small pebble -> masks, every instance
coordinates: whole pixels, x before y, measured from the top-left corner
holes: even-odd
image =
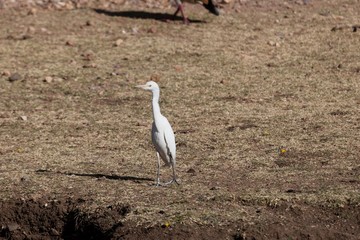
[[[20,116],[19,119],[25,121],[29,120],[28,119],[27,116]]]
[[[53,80],[54,79],[50,76],[47,76],[44,78],[44,82],[51,83]]]
[[[3,70],[1,73],[2,76],[7,76],[8,78],[11,74],[12,73],[8,70]]]
[[[125,41],[122,39],[117,39],[114,44],[114,46],[118,47],[119,46]]]
[[[21,80],[21,75],[19,73],[15,73],[11,75],[8,80],[11,82],[12,82],[16,81]]]

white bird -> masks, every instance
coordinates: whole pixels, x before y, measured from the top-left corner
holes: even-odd
[[[159,101],[160,93],[160,89],[157,83],[153,81],[148,81],[145,85],[141,85],[135,86],[152,92],[152,109],[153,113],[152,136],[152,141],[155,147],[157,154],[158,164],[156,185],[158,186],[161,185],[160,180],[160,163],[161,165],[160,157],[164,162],[166,166],[172,167],[173,176],[172,180],[164,184],[168,184],[175,183],[179,184],[176,178],[175,168],[176,166],[176,149],[175,138],[173,130],[167,118],[162,115],[160,111]]]

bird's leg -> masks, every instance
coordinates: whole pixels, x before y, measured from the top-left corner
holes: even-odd
[[[156,186],[160,186],[160,162],[161,164],[160,160],[160,156],[158,152],[157,153],[157,158],[158,162],[157,175]]]
[[[180,10],[180,7],[178,5],[177,9],[173,15],[174,19],[175,18]]]
[[[176,184],[180,185],[176,178],[175,167],[174,163],[171,163],[172,168],[173,172],[173,179],[170,181],[164,184],[167,185],[175,182]]]
[[[185,15],[183,8],[184,8],[182,3],[179,7],[181,14],[182,15],[184,24],[189,24],[190,23],[188,19]]]
[[[175,166],[176,165],[172,164],[173,175],[173,179],[172,182],[174,182],[179,185],[181,184],[177,181],[176,176],[175,170]]]
[[[184,7],[180,0],[176,0],[177,8],[177,9],[174,14],[173,17],[174,15],[174,19],[180,10],[180,12],[183,18],[183,22],[186,24],[189,24],[189,21],[187,17],[185,16],[184,11]]]

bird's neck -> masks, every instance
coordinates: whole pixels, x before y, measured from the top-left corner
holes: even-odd
[[[155,90],[153,93],[152,103],[153,117],[154,121],[156,122],[161,115],[159,103],[160,92],[159,90]]]

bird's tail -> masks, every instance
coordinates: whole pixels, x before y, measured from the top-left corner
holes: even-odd
[[[213,0],[202,0],[203,4],[204,7],[211,13],[217,16],[219,16],[220,13],[217,7],[214,5]]]

